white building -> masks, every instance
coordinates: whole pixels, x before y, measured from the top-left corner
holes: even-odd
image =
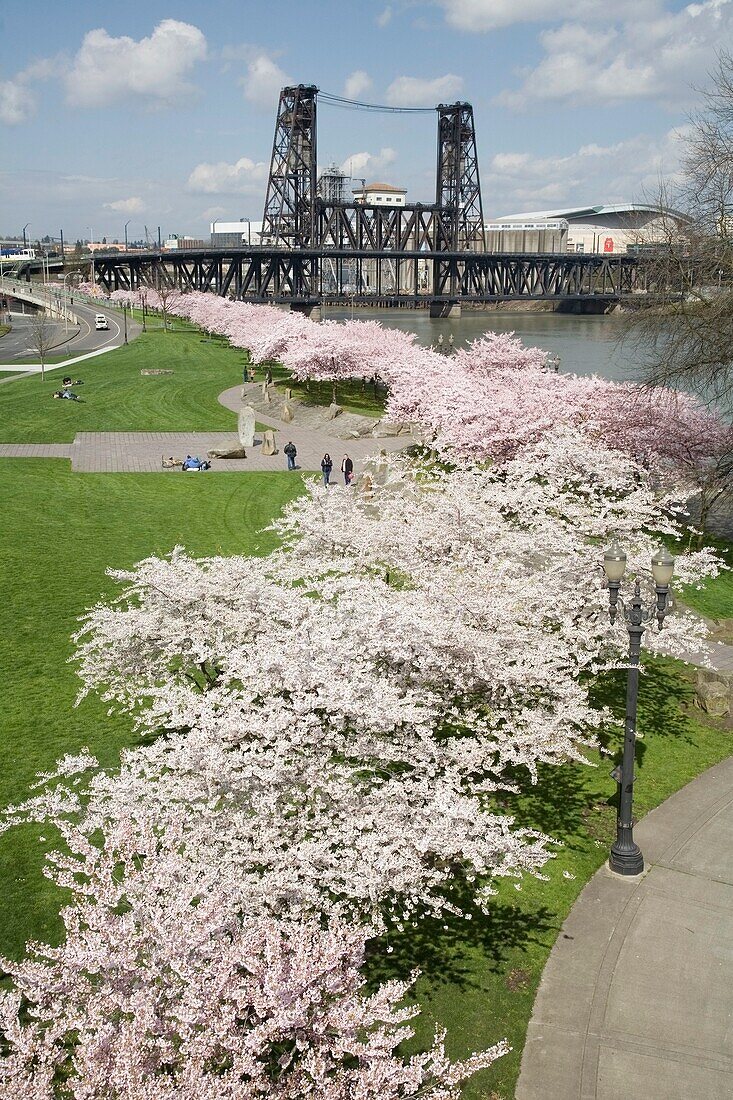
[[[505,232],[519,228],[519,224],[539,226],[544,222],[549,230],[550,223],[567,222],[564,251],[580,253],[624,253],[635,246],[663,239],[670,226],[670,219],[678,224],[685,220],[685,216],[675,211],[665,211],[655,205],[628,203],[622,204],[567,208],[529,212],[504,216],[493,223],[492,229],[500,225]]]
[[[250,245],[257,245],[261,244],[262,221],[245,218],[241,218],[237,221],[221,221],[217,220],[210,223],[211,247],[237,248],[246,247]]]
[[[385,183],[373,183],[365,184],[360,188],[353,188],[354,203],[372,206],[405,206],[407,190]]]

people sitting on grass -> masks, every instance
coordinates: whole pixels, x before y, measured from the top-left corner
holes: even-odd
[[[207,460],[202,460],[197,456],[187,455],[182,465],[182,471],[204,471],[211,468],[211,464]]]
[[[73,386],[78,386],[83,384],[83,381],[79,379],[74,380],[69,376],[65,376],[62,380],[62,386],[65,388]]]
[[[58,399],[66,399],[74,401],[79,401],[80,399],[77,394],[73,393],[67,389],[57,391],[53,392],[53,398]]]

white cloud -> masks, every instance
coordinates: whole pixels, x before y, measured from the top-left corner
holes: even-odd
[[[256,193],[262,191],[262,184],[266,181],[268,174],[268,165],[263,162],[255,162],[243,156],[234,165],[224,162],[199,164],[192,170],[187,183],[187,189],[194,192],[210,194],[227,193]]]
[[[372,81],[368,74],[363,70],[356,70],[347,77],[344,87],[344,96],[349,99],[357,99],[372,87]]]
[[[704,83],[717,49],[733,43],[733,5],[730,0],[705,0],[676,12],[663,11],[659,3],[646,3],[642,0],[634,16],[620,21],[592,26],[568,22],[539,36],[545,55],[516,91],[504,91],[497,99],[502,106],[520,109],[537,100],[580,105],[591,103],[613,104],[636,99],[654,99],[668,105],[683,106],[693,97],[692,86]]]
[[[0,82],[0,122],[8,126],[19,125],[25,122],[35,113],[36,103],[31,92],[19,78],[11,80]]]
[[[611,10],[606,0],[566,0],[561,5],[555,0],[437,0],[440,7],[444,10],[447,22],[457,29],[471,33],[487,32],[520,23],[537,22],[558,22],[569,19],[594,20],[608,21],[626,15],[630,17],[646,8],[659,9],[661,0],[616,0]]]
[[[24,69],[7,81],[0,81],[0,123],[7,125],[19,125],[27,121],[37,112],[37,99],[31,86],[31,81],[35,84],[58,74],[60,62],[59,58],[48,58],[32,62]]]
[[[587,144],[568,154],[540,158],[525,152],[496,153],[481,176],[485,205],[489,196],[491,206],[486,213],[491,217],[573,205],[600,204],[629,201],[654,201],[658,196],[659,179],[664,178],[673,184],[679,169],[681,149],[680,132],[672,130],[656,139],[643,134],[609,145]]]
[[[378,26],[382,28],[387,26],[390,22],[393,15],[393,8],[389,5],[383,9],[377,17],[376,21]]]
[[[393,106],[433,106],[440,102],[451,101],[463,91],[463,79],[455,74],[448,74],[430,80],[406,76],[399,76],[388,86],[386,93],[387,103]]]
[[[248,63],[246,76],[240,79],[245,98],[254,105],[264,110],[271,111],[277,104],[281,88],[293,83],[287,75],[266,52],[262,51],[254,54]]]
[[[77,106],[104,106],[133,98],[146,101],[150,107],[171,106],[190,96],[193,89],[186,79],[194,65],[206,57],[207,49],[205,36],[196,26],[171,19],[165,19],[156,26],[151,35],[138,41],[126,36],[114,38],[102,27],[86,34],[65,80],[68,101]]]
[[[199,218],[201,220],[210,222],[221,219],[227,212],[227,208],[219,205],[214,205],[207,208],[200,213]]]
[[[135,196],[128,198],[114,201],[102,204],[104,208],[128,214],[134,214],[143,212],[146,208],[145,204],[139,196]]]
[[[353,153],[342,162],[341,171],[356,179],[366,178],[368,182],[374,182],[374,177],[383,169],[394,163],[398,156],[394,149],[384,146],[376,155],[366,151]]]

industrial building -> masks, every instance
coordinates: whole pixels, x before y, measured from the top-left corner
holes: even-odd
[[[210,243],[213,248],[239,248],[251,245],[259,245],[261,241],[262,221],[244,217],[236,221],[221,221],[217,220],[210,223]]]
[[[686,219],[684,214],[674,211],[666,211],[655,205],[628,203],[567,208],[507,215],[486,226],[489,251],[558,251],[578,253],[625,253],[636,246],[664,239],[669,232],[670,222],[683,223]]]

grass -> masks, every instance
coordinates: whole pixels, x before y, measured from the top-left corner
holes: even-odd
[[[423,971],[416,990],[422,1009],[416,1036],[406,1050],[422,1050],[430,1041],[436,1024],[448,1026],[448,1053],[461,1058],[506,1036],[514,1051],[464,1085],[465,1100],[511,1100],[515,1093],[525,1035],[543,968],[564,920],[583,886],[603,863],[615,833],[614,785],[608,774],[620,757],[621,739],[617,733],[606,738],[612,756],[591,755],[595,768],[574,764],[542,770],[539,784],[524,796],[505,796],[501,808],[516,814],[523,825],[538,827],[563,843],[548,868],[549,883],[526,878],[517,892],[511,879],[500,882],[488,917],[474,911],[470,921],[456,918],[422,922],[419,928],[391,938],[393,952],[372,960],[372,977],[403,977],[416,967]],[[639,818],[706,769],[730,755],[730,730],[707,720],[692,708],[691,674],[683,665],[670,661],[655,661],[644,679],[640,695],[639,728],[645,735],[637,750],[638,781],[635,790],[635,812]],[[620,718],[624,701],[623,672],[605,677],[599,693]]]
[[[302,486],[287,473],[197,478],[172,478],[162,474],[75,474],[65,461],[0,459],[0,509],[4,531],[0,546],[0,573],[3,578],[3,599],[0,603],[0,662],[4,683],[0,698],[0,805],[24,798],[36,772],[48,769],[59,756],[87,745],[107,764],[113,764],[122,746],[132,742],[128,722],[107,716],[105,707],[92,698],[75,710],[72,705],[79,685],[74,669],[66,662],[71,653],[70,637],[83,610],[113,590],[104,570],[109,566],[126,567],[148,554],[166,552],[179,542],[196,555],[268,552],[274,545],[273,536],[257,533]],[[49,831],[27,828],[0,836],[0,952],[19,957],[28,938],[54,939],[58,934],[58,892],[40,873],[45,846],[37,838]]]
[[[128,721],[110,717],[95,698],[73,709],[78,683],[69,659],[71,635],[84,608],[113,591],[105,567],[124,567],[153,552],[164,553],[180,542],[195,554],[267,553],[273,537],[256,533],[301,486],[285,473],[185,479],[153,474],[73,474],[65,461],[0,459],[0,514],[4,518],[0,554],[4,590],[0,613],[0,660],[5,682],[0,697],[0,803],[24,798],[37,771],[48,769],[60,755],[86,745],[110,766],[123,746],[135,742]],[[502,809],[562,840],[547,883],[525,880],[519,893],[511,881],[501,882],[489,916],[422,922],[418,928],[391,938],[392,954],[381,953],[371,960],[371,977],[405,976],[417,965],[423,972],[416,989],[423,1008],[413,1049],[429,1045],[436,1021],[448,1027],[448,1053],[457,1058],[506,1036],[515,1050],[465,1086],[465,1100],[509,1100],[514,1094],[524,1038],[541,972],[563,921],[583,885],[605,859],[614,828],[613,785],[608,774],[620,751],[618,734],[607,735],[612,757],[593,757],[597,767],[575,765],[543,770],[537,787],[521,796],[505,796]],[[218,393],[240,381],[243,354],[185,329],[174,333],[151,332],[123,349],[84,364],[84,404],[52,402],[48,396],[55,383],[34,377],[0,386],[1,437],[7,442],[71,440],[77,430],[210,430],[233,427],[233,415],[217,404]],[[639,726],[646,736],[639,746],[636,806],[639,816],[730,752],[730,732],[693,711],[690,671],[672,661],[656,661],[642,683]],[[0,837],[0,952],[19,957],[30,938],[54,941],[60,933],[60,893],[42,874],[43,854],[54,841],[48,830],[25,828]],[[733,615],[733,581],[729,572],[698,590],[685,591],[685,601],[711,617]],[[355,383],[338,387],[340,403],[370,416],[382,412],[370,394]],[[620,713],[624,696],[623,675],[605,677],[598,696]],[[329,403],[330,386],[323,384],[303,396]],[[175,375],[140,377],[141,367],[173,368]],[[278,384],[286,384],[286,372],[273,368]]]
[[[55,371],[42,382],[39,374],[0,385],[0,443],[72,442],[77,431],[230,431],[236,429],[236,415],[217,403],[220,392],[241,382],[245,355],[219,340],[205,340],[199,332],[188,328],[166,333],[161,331],[144,334],[127,346],[89,360],[71,369],[85,382],[77,391],[82,399],[78,402],[53,401],[51,395],[61,381]],[[173,375],[141,376],[141,369],[172,369]]]
[[[709,619],[733,618],[733,543],[727,540],[705,536],[705,544],[715,548],[724,562],[729,568],[722,571],[718,577],[708,580],[702,587],[684,586],[681,593],[684,603]]]
[[[346,411],[377,419],[384,415],[385,399],[385,391],[381,386],[375,395],[373,385],[359,380],[348,380],[337,383],[336,398],[337,402]],[[333,386],[331,382],[316,382],[312,381],[308,384],[293,381],[285,368],[272,363],[271,368],[275,384],[278,389],[291,388],[294,398],[308,405],[330,405],[333,399]]]

